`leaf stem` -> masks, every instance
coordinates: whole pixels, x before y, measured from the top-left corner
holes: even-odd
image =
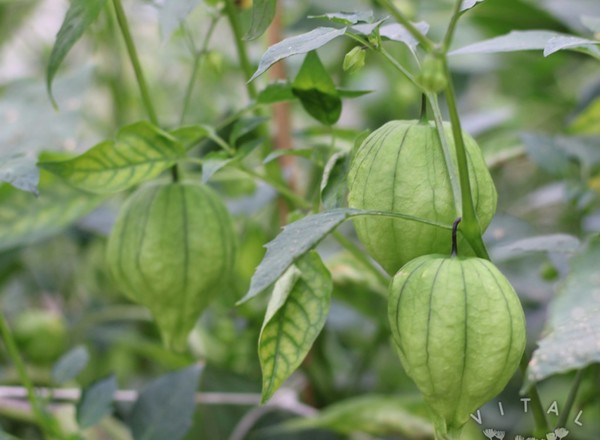
[[[48,414],[45,413],[35,393],[33,384],[28,374],[7,321],[3,313],[0,313],[0,332],[9,356],[14,364],[18,373],[20,379],[26,390],[27,398],[31,406],[37,423],[47,438],[52,438],[65,439],[64,435]]]
[[[233,0],[225,0],[224,4],[225,6],[225,11],[229,21],[232,30],[240,64],[246,80],[246,86],[249,97],[254,100],[257,96],[257,91],[254,82],[248,82],[247,80],[252,76],[253,70],[251,63],[250,63],[246,48],[243,40],[243,36],[236,9],[236,7]]]
[[[393,16],[395,20],[403,26],[421,45],[427,52],[432,52],[435,47],[434,43],[430,40],[417,29],[408,18],[406,18],[402,12],[392,3],[388,0],[377,0],[378,3]]]
[[[561,412],[556,428],[565,427],[569,416],[573,406],[579,389],[583,378],[585,369],[578,370],[564,407]]]
[[[451,18],[446,32],[444,38],[442,45],[442,50],[444,54],[448,52],[455,33],[456,26],[461,15],[461,7],[464,0],[456,0],[454,10]]]

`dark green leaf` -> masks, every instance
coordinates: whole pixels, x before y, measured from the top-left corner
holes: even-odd
[[[325,209],[331,209],[343,207],[346,203],[347,190],[346,177],[349,167],[350,159],[348,154],[342,152],[338,152],[331,157],[325,166],[320,188],[321,194],[321,203]]]
[[[310,16],[307,18],[316,19],[322,19],[341,24],[346,25],[354,25],[360,23],[369,23],[373,21],[373,11],[365,11],[363,12],[344,12],[328,13],[320,15],[314,16]]]
[[[434,438],[434,429],[431,423],[424,416],[415,414],[415,412],[423,412],[412,410],[420,404],[403,397],[369,395],[345,400],[327,407],[315,417],[293,420],[283,425],[289,429],[309,429],[322,428],[349,435],[355,432],[361,432],[376,436],[397,436],[411,438]]]
[[[77,346],[62,356],[54,365],[52,371],[52,377],[54,382],[58,384],[63,384],[74,378],[85,368],[89,361],[89,354],[87,348],[84,346]]]
[[[543,338],[538,342],[539,347],[534,353],[529,364],[528,373],[528,379],[534,383],[552,375],[583,368],[590,364],[600,362],[600,346],[598,342],[600,338],[600,296],[598,292],[598,261],[600,261],[600,236],[596,235],[590,239],[577,255],[570,260],[570,272],[563,284],[560,286],[558,294],[550,306],[548,329]]]
[[[264,320],[259,339],[259,355],[263,377],[262,398],[263,403],[268,400],[283,383],[299,366],[306,356],[324,325],[329,311],[333,287],[331,275],[317,253],[313,251],[304,256],[288,269],[275,285]]]
[[[297,99],[296,98],[293,93],[291,83],[284,81],[278,81],[268,85],[267,87],[260,92],[257,98],[257,102],[264,104],[270,104],[279,102],[290,101]]]
[[[80,428],[85,429],[95,425],[108,415],[113,411],[113,403],[114,395],[118,387],[115,376],[112,375],[108,377],[95,382],[90,385],[83,390],[82,395],[77,405],[76,412],[77,421]]]
[[[253,0],[252,9],[252,15],[251,24],[249,29],[244,37],[244,40],[252,40],[258,38],[264,33],[271,23],[275,15],[276,9],[276,0]]]
[[[195,8],[201,4],[203,0],[165,0],[160,10],[159,17],[159,22],[163,41],[168,40],[172,34],[183,22],[186,18]]]
[[[272,284],[299,258],[317,244],[328,234],[352,214],[361,211],[350,209],[337,209],[321,213],[310,215],[285,227],[281,233],[272,241],[266,245],[267,251],[265,256],[258,267],[252,279],[249,291],[238,303],[243,303],[259,294]]]
[[[259,116],[261,117],[242,118],[236,121],[231,132],[229,140],[229,144],[234,147],[240,138],[256,129],[270,118]]]
[[[18,154],[0,158],[0,181],[8,183],[14,187],[24,191],[28,191],[37,195],[38,193],[37,187],[39,182],[39,170],[36,165],[36,160],[26,155],[21,154]]]
[[[128,423],[132,431],[134,440],[178,440],[184,437],[192,425],[192,419],[195,409],[195,395],[198,385],[201,366],[195,365],[185,369],[165,375],[152,382],[142,390],[132,410]]]
[[[260,60],[258,68],[249,81],[252,81],[266,71],[271,66],[278,61],[294,55],[303,54],[319,48],[338,37],[344,35],[346,28],[339,29],[328,27],[319,27],[307,33],[296,36],[283,40],[268,48]]]
[[[61,27],[57,35],[55,43],[51,53],[46,75],[48,94],[56,107],[56,104],[52,95],[52,81],[58,69],[69,51],[79,39],[87,28],[97,17],[104,6],[107,0],[72,0]]]
[[[554,175],[561,176],[567,176],[572,169],[572,165],[567,154],[556,141],[555,139],[549,136],[529,133],[524,133],[522,137],[526,152],[536,164],[546,171]]]
[[[334,83],[314,50],[307,54],[303,63],[292,85],[294,95],[299,98],[304,109],[312,116],[325,125],[331,125],[335,124],[341,115],[342,103]]]
[[[38,166],[57,175],[76,188],[95,193],[104,194],[119,192],[155,177],[168,168],[185,155],[184,149],[177,139],[147,122],[139,122],[123,128],[118,132],[115,141],[105,141],[95,146],[78,157],[65,161],[41,161]]]
[[[185,146],[186,150],[187,150],[194,146],[203,139],[211,136],[216,132],[212,127],[204,125],[191,125],[189,126],[183,126],[169,132],[169,133]]]
[[[357,98],[373,92],[372,90],[353,90],[342,88],[337,88],[337,92],[340,97],[345,98]]]
[[[59,232],[76,220],[87,214],[101,203],[103,198],[89,194],[66,185],[60,179],[43,170],[40,172],[39,197],[35,197],[31,194],[14,188],[7,184],[0,185],[0,250],[2,250],[33,243],[51,236]]]
[[[525,256],[534,253],[544,252],[573,254],[580,248],[580,242],[576,237],[565,234],[553,234],[541,236],[524,238],[507,244],[501,244],[490,249],[490,254],[494,262],[503,262],[508,260]]]

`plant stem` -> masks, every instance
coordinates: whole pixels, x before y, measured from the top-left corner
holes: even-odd
[[[113,0],[113,4],[115,9],[117,20],[126,45],[127,50],[136,78],[144,106],[150,120],[154,125],[158,125],[158,121],[150,96],[148,87],[141,66],[135,45],[133,41],[121,0]]]
[[[252,75],[253,69],[248,56],[245,45],[243,41],[243,37],[236,7],[233,0],[225,0],[225,11],[229,21],[232,30],[240,64],[246,80],[246,87],[249,97],[254,100],[257,95],[257,91],[253,82],[247,82],[247,81]]]
[[[456,0],[455,5],[451,19],[443,40],[442,49],[444,54],[448,52],[450,46],[453,39],[456,26],[461,15],[461,7],[464,0]]]
[[[193,39],[191,42],[194,60],[192,70],[186,89],[184,101],[179,123],[183,126],[188,109],[194,87],[197,74],[200,66],[200,62],[207,51],[209,43],[220,17],[218,16],[212,18],[201,49],[198,52],[193,45]]]
[[[478,257],[490,260],[483,240],[480,226],[477,217],[472,198],[472,194],[469,176],[468,165],[461,125],[450,71],[448,65],[447,58],[444,54],[443,61],[444,71],[448,80],[445,95],[447,103],[453,135],[458,167],[460,185],[462,200],[462,216],[461,229],[465,238],[469,243]]]
[[[44,434],[47,438],[52,438],[65,439],[64,435],[50,417],[44,411],[35,393],[32,381],[29,377],[7,321],[3,313],[0,313],[0,331],[7,350],[8,354],[15,366],[19,375],[20,380],[26,389],[28,400],[31,406],[38,425],[42,430]]]
[[[379,4],[393,16],[395,20],[403,26],[421,45],[427,52],[432,52],[434,48],[434,43],[430,40],[424,35],[413,25],[411,21],[407,19],[397,7],[388,0],[377,0]]]
[[[375,267],[371,261],[359,247],[353,242],[342,234],[336,231],[331,234],[337,241],[344,248],[368,270],[374,275],[382,285],[387,286],[389,283],[389,277],[383,273],[376,267]]]
[[[535,424],[536,430],[536,434],[540,434],[544,433],[548,431],[548,425],[543,407],[537,388],[533,384],[529,390],[529,396]],[[520,367],[524,380],[527,376],[526,375],[528,364],[528,358],[524,352],[520,363]]]
[[[158,120],[150,95],[149,91],[134,42],[132,37],[124,10],[122,5],[121,0],[113,0],[113,4],[118,22],[135,75],[145,109],[151,123],[158,126]],[[172,181],[178,182],[178,171],[176,163],[171,169]]]
[[[282,183],[275,180],[268,176],[258,173],[251,169],[247,168],[241,165],[238,169],[251,176],[263,181],[274,188],[276,191],[286,198],[292,203],[298,207],[304,209],[312,210],[312,205],[307,201],[303,198],[296,194],[288,188]]]
[[[584,375],[584,369],[579,369],[576,375],[568,397],[564,407],[561,412],[556,428],[565,427],[569,416],[573,406]]]

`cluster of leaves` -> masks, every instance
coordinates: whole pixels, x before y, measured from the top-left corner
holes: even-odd
[[[235,438],[333,438],[359,431],[377,437],[432,438],[433,430],[413,386],[401,372],[388,340],[385,316],[386,276],[364,256],[344,222],[360,215],[391,215],[345,208],[345,175],[352,149],[364,138],[363,128],[374,128],[389,118],[415,119],[420,93],[385,60],[396,59],[412,76],[419,70],[411,58],[421,50],[414,34],[385,15],[385,11],[331,13],[329,2],[299,2],[301,11],[284,12],[284,17],[309,28],[269,47],[253,70],[239,74],[238,63],[209,44],[213,29],[230,38],[223,18],[228,18],[243,67],[246,46],[266,33],[276,13],[276,0],[256,0],[245,10],[232,1],[166,0],[157,13],[162,49],[152,53],[153,43],[138,40],[152,78],[145,92],[160,111],[146,107],[150,121],[132,122],[141,119],[137,91],[119,55],[120,1],[74,0],[69,7],[48,61],[46,88],[60,113],[52,113],[39,81],[10,83],[4,87],[0,110],[11,123],[0,137],[0,283],[6,288],[0,304],[13,323],[16,339],[26,361],[40,370],[36,385],[82,387],[74,412],[52,414],[65,432],[124,439]],[[566,403],[573,370],[577,370],[578,406],[586,415],[598,410],[599,310],[596,269],[600,207],[599,85],[590,80],[600,58],[598,8],[584,9],[575,21],[569,8],[532,1],[481,2],[463,1],[456,48],[450,52],[465,110],[464,126],[479,138],[500,193],[500,212],[485,237],[491,256],[516,287],[528,311],[530,362],[522,392],[539,382],[544,401]],[[105,240],[121,195],[175,166],[188,178],[210,183],[226,197],[235,216],[242,245],[234,279],[220,301],[206,314],[190,339],[190,353],[176,354],[164,350],[146,312],[126,302],[112,284],[103,259]],[[286,102],[304,130],[286,133],[301,148],[276,150],[268,138],[268,126],[282,131],[264,111]],[[93,81],[87,69],[64,75],[59,69],[82,36],[113,63],[96,67]],[[196,393],[257,393],[262,373],[262,401],[272,403],[260,409],[246,399],[238,406],[196,405]],[[413,2],[415,16],[427,20],[413,25],[423,35],[438,35],[448,19],[435,11],[449,4],[434,2]],[[3,430],[36,439],[32,414],[0,409]],[[482,410],[488,426],[532,432],[530,414],[499,417],[491,406]],[[271,65],[297,55],[304,55],[292,79],[262,80]],[[179,80],[170,80],[166,67],[179,60],[178,75],[193,71],[182,105],[171,98],[183,94]],[[584,417],[585,426],[567,425],[581,439],[594,438],[599,422]],[[501,398],[517,413],[520,385],[517,379]],[[91,91],[107,95],[107,112],[84,98]],[[76,138],[78,144],[96,145],[78,154],[58,150]],[[137,388],[141,381],[148,383],[139,393],[114,400],[118,388]],[[209,28],[202,49],[197,49],[193,27]],[[22,384],[10,365],[0,379],[5,384]],[[32,307],[51,319],[35,319],[35,327],[24,318]],[[56,335],[54,348],[38,342],[44,335]],[[24,15],[23,7],[8,2],[0,7]],[[294,378],[278,399],[275,392],[298,370]],[[248,104],[238,103],[247,79]],[[290,186],[282,174],[302,173]],[[288,213],[289,223],[280,233],[278,220]],[[186,63],[172,54],[191,49]],[[144,19],[128,12],[129,21],[142,26]],[[274,188],[285,200],[285,210],[269,188]],[[577,98],[577,86],[585,81],[589,87]],[[294,414],[313,415],[279,424]],[[312,407],[310,411],[296,401],[298,394]],[[285,390],[295,395],[287,406]],[[471,435],[482,434],[474,422]],[[271,289],[270,300],[258,295]],[[548,58],[530,56],[534,49]]]

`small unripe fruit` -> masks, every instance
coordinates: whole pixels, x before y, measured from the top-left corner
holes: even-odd
[[[427,255],[411,261],[396,274],[390,286],[388,315],[394,341],[404,369],[421,391],[433,414],[436,428],[440,433],[458,432],[479,407],[497,395],[506,385],[519,365],[526,341],[525,318],[519,299],[508,281],[493,264],[486,260],[474,257],[448,257],[441,255]]]
[[[459,216],[456,205],[445,156],[434,124],[415,121],[391,121],[375,131],[365,139],[352,159],[348,176],[348,205],[353,208],[401,213],[449,225]],[[419,256],[436,253],[446,254],[450,252],[451,234],[450,230],[405,219],[364,216],[353,220],[359,238],[370,255],[391,275],[409,261]],[[486,229],[495,213],[497,194],[493,182],[478,145],[467,133],[463,133],[474,205],[482,232]],[[444,128],[450,147],[453,164],[456,170],[456,158],[450,124],[446,124]],[[463,255],[470,255],[470,249],[466,244],[461,247]]]
[[[420,86],[427,92],[438,93],[445,89],[448,83],[446,76],[444,73],[443,62],[439,57],[429,54],[425,58],[422,64],[420,72],[416,79]]]
[[[208,186],[188,183],[152,184],[137,191],[124,205],[110,235],[107,248],[108,264],[117,284],[129,298],[149,308],[160,329],[166,345],[177,350],[184,349],[189,333],[208,304],[219,294],[232,270],[235,246],[232,221],[226,208],[217,195]]]

